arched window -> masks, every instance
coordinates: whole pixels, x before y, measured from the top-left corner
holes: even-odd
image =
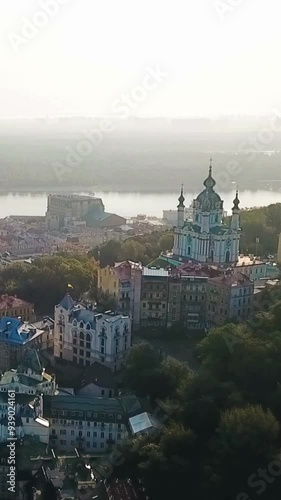
[[[226,255],[226,262],[229,262],[230,260],[230,254],[229,250],[227,250]]]
[[[120,330],[118,326],[116,326],[115,331],[115,335],[118,336],[120,335]]]
[[[86,341],[89,342],[91,341],[91,337],[90,334],[86,334]]]
[[[79,336],[80,340],[84,340],[84,333],[82,332],[80,332]]]
[[[129,332],[128,324],[125,324],[124,329],[124,335],[128,334]]]
[[[73,320],[73,326],[77,326],[77,321],[75,320]]]
[[[91,325],[88,323],[87,322],[86,329],[89,330],[91,329]]]
[[[80,328],[84,328],[84,324],[82,320],[80,323]]]

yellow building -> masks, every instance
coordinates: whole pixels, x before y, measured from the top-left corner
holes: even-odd
[[[122,262],[115,263],[113,267],[108,266],[98,270],[98,288],[104,292],[109,292],[116,299],[118,310],[124,314],[130,316],[133,320],[133,325],[135,329],[138,328],[140,320],[140,302],[141,290],[142,268],[141,264],[127,260]]]

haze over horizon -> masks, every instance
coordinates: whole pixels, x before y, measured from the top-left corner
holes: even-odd
[[[83,9],[77,0],[12,0],[0,3],[0,20],[2,39],[0,50],[2,73],[0,84],[2,102],[0,117],[9,118],[47,116],[88,116],[111,115],[115,103],[142,83],[149,70],[158,68],[165,76],[131,112],[130,116],[149,117],[214,117],[232,115],[269,115],[280,102],[280,72],[278,63],[281,38],[279,18],[280,6],[275,0],[246,0],[239,2],[226,0],[220,4],[238,4],[226,11],[222,18],[219,14],[217,4],[214,0],[160,2],[144,0],[141,4],[129,0],[94,2],[90,0],[83,0]],[[55,2],[59,4],[56,15],[44,17],[43,5]],[[35,18],[43,27],[31,29]],[[29,32],[29,39],[22,36]]]

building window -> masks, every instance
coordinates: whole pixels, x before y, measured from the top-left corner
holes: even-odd
[[[104,439],[104,432],[101,432],[101,439]]]
[[[87,437],[90,437],[90,433],[91,432],[87,431]]]
[[[97,432],[95,430],[93,433],[93,437],[97,437]]]
[[[104,448],[104,443],[100,443],[100,448]]]
[[[71,436],[74,436],[74,430],[71,430]]]
[[[121,440],[121,435],[119,432],[117,435],[117,440]]]
[[[26,423],[29,423],[29,418],[26,418]]]
[[[76,354],[77,354],[77,348],[73,348],[73,353]]]
[[[79,351],[80,356],[83,356],[84,355],[84,351],[85,350],[81,349]]]

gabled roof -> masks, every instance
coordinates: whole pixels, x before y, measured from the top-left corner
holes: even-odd
[[[91,383],[92,383],[100,387],[109,388],[114,388],[115,384],[116,384],[114,376],[111,370],[107,367],[95,361],[91,366],[87,367],[84,374],[82,379],[81,388],[86,386]]]
[[[18,368],[19,373],[21,369],[23,371],[24,371],[29,368],[34,372],[38,374],[42,374],[43,368],[39,358],[38,353],[35,349],[27,349],[24,354],[23,360]]]

